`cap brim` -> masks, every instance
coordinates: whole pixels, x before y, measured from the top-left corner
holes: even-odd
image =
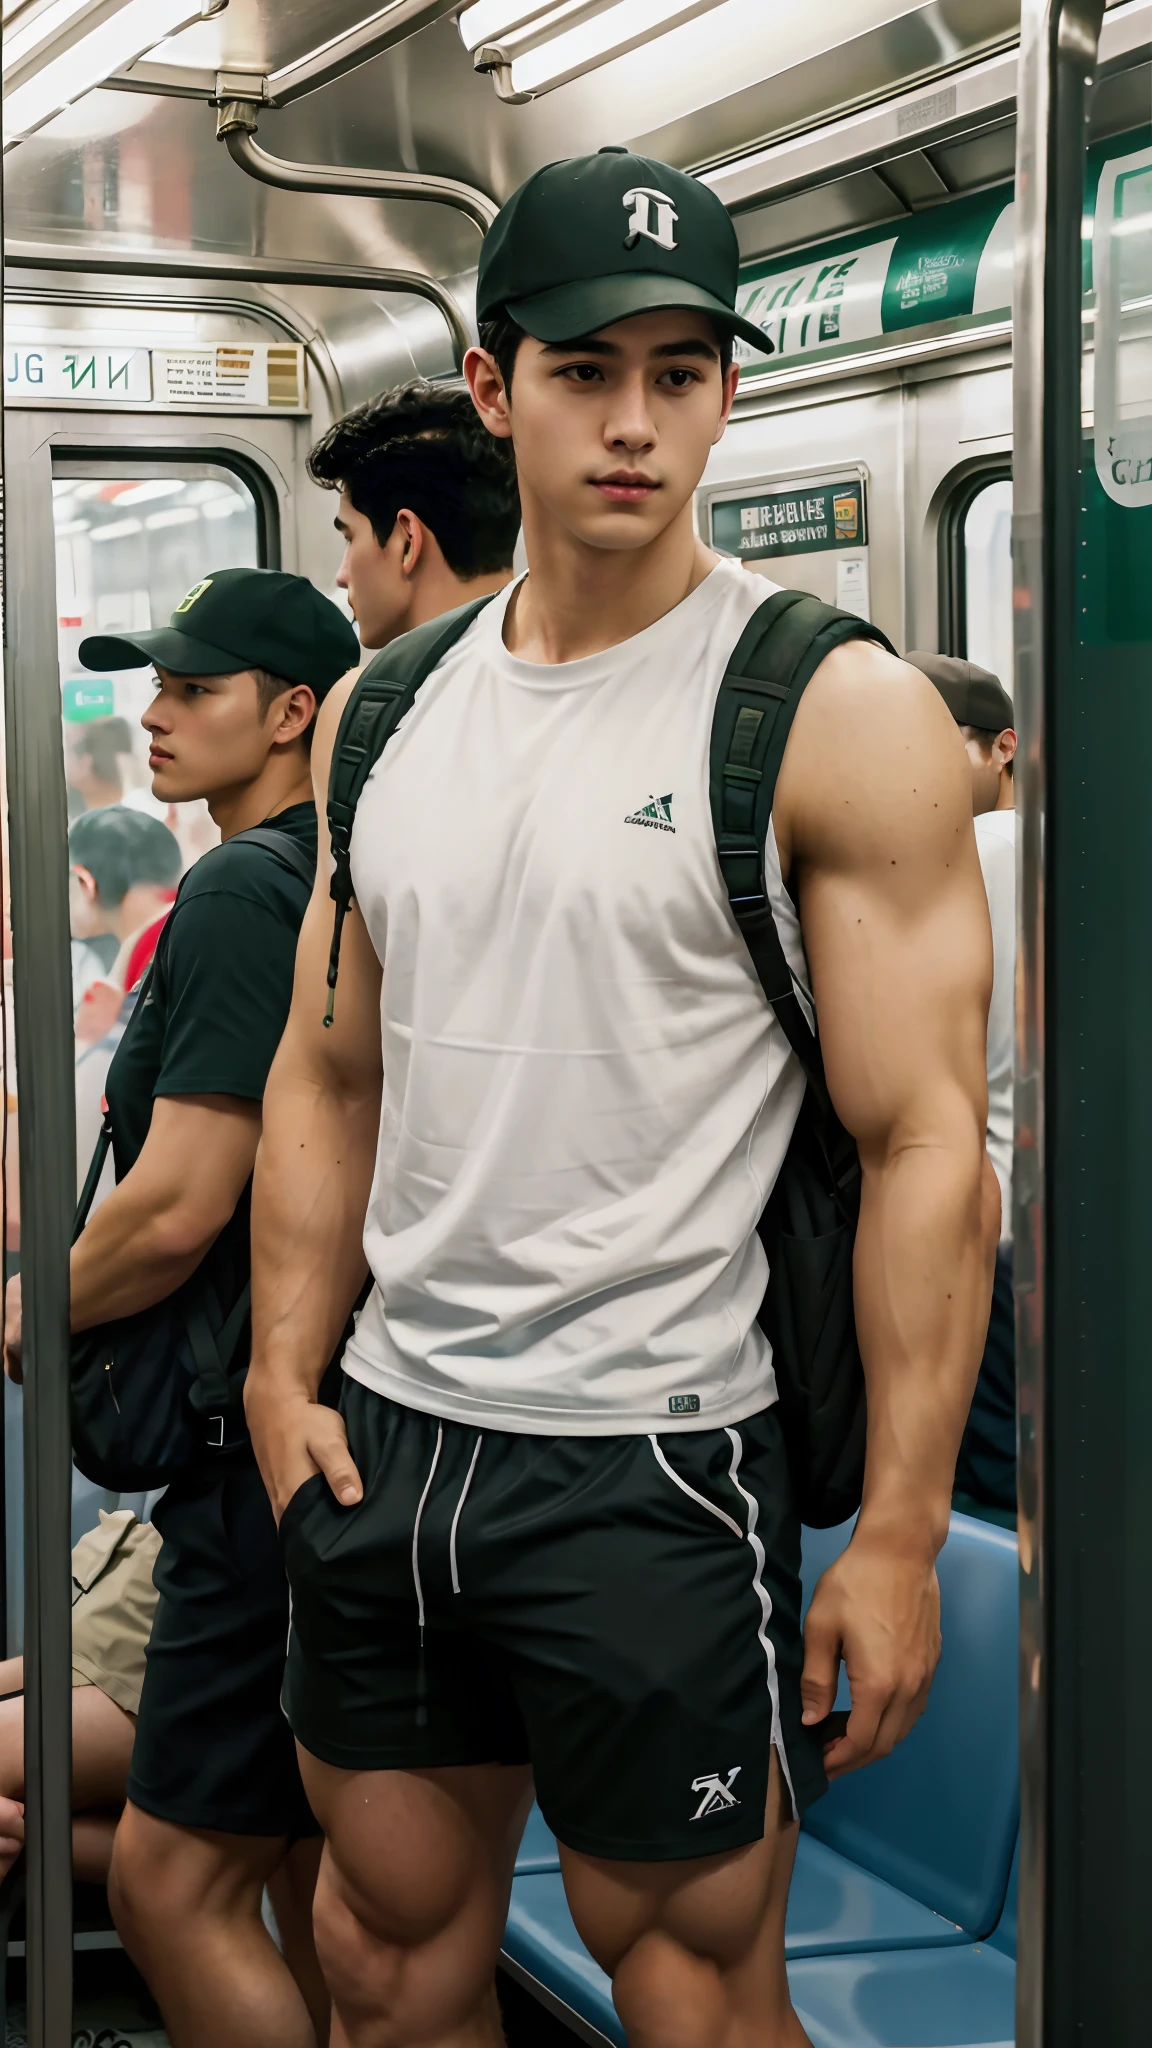
[[[688,309],[702,312],[765,356],[775,351],[767,335],[705,289],[655,272],[621,274],[564,285],[507,305],[508,315],[532,337],[549,345],[576,340],[637,314],[655,311]]]
[[[169,627],[128,635],[98,635],[85,638],[79,645],[79,660],[89,670],[114,670],[158,665],[180,675],[214,675],[240,672],[250,665],[235,653],[190,636]]]

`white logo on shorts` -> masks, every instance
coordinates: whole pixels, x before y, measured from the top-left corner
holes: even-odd
[[[692,1821],[740,1805],[731,1788],[742,1767],[737,1766],[729,1771],[726,1782],[716,1773],[699,1776],[692,1781],[691,1791],[702,1795],[696,1812],[691,1816]]]

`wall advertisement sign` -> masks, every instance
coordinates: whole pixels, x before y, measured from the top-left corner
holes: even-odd
[[[1010,316],[1012,298],[1015,210],[1013,185],[1008,183],[922,211],[902,223],[824,242],[798,258],[769,259],[743,267],[737,303],[744,316],[763,329],[776,353],[762,356],[741,342],[735,351],[745,374],[756,375],[814,354],[864,344],[930,324]],[[1084,236],[1084,291],[1096,290],[1097,348],[1103,323],[1111,322],[1109,334],[1132,333],[1132,316],[1147,313],[1152,294],[1152,212],[1152,132],[1145,127],[1096,145],[1088,152],[1084,215],[1095,231]],[[1152,430],[1133,423],[1152,407],[1118,389],[1109,428],[1114,447],[1101,438],[1097,464],[1103,488],[1119,502],[1136,502],[1131,492],[1147,486],[1152,500]]]
[[[305,411],[307,407],[306,355],[302,345],[290,343],[245,342],[152,346],[114,346],[81,338],[73,341],[53,335],[51,339],[6,340],[3,352],[3,388],[6,401],[74,401],[83,405],[126,405],[169,409],[185,407],[234,407],[248,411]]]
[[[859,549],[867,544],[865,490],[864,478],[857,475],[841,479],[774,488],[743,496],[713,501],[710,508],[711,543],[719,551],[748,560],[821,552],[843,548]]]
[[[762,356],[741,342],[736,350],[743,369],[754,374],[788,360],[941,321],[1009,311],[1011,302],[1014,214],[1013,190],[1010,184],[915,215],[895,232],[884,228],[850,244],[825,245],[797,264],[764,263],[744,270],[737,303],[744,316],[763,328],[776,353]]]

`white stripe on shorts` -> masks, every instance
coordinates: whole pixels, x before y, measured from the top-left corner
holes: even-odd
[[[761,1606],[761,1621],[758,1633],[767,1660],[767,1679],[772,1709],[772,1743],[777,1749],[792,1805],[793,1817],[799,1819],[799,1814],[784,1745],[780,1714],[778,1680],[773,1646],[767,1631],[772,1609],[771,1599],[762,1579],[766,1560],[763,1544],[757,1533],[758,1505],[753,1494],[743,1486],[738,1476],[742,1455],[742,1441],[736,1428],[727,1426],[726,1431],[733,1448],[729,1475],[735,1488],[747,1505],[747,1537],[755,1562],[753,1584]]]
[[[665,1473],[682,1492],[725,1524],[740,1541],[744,1541],[744,1533],[733,1518],[698,1492],[677,1474],[664,1455],[654,1434],[650,1434],[649,1438],[656,1460]]]

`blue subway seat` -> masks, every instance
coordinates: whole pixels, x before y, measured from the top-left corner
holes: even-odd
[[[807,1816],[798,1851],[785,1931],[793,1998],[815,2048],[1010,2048],[1014,2026],[1015,1850],[1018,1828],[1016,1749],[1017,1567],[1015,1539],[989,1525],[955,1514],[939,1565],[946,1646],[928,1709],[916,1730],[885,1763],[837,1782]],[[579,1941],[565,1901],[555,1840],[538,1809],[533,1808],[518,1858],[504,1948],[514,1973],[541,1989],[556,2009],[575,2017],[590,2039],[624,2045],[607,1978]],[[807,1594],[852,1532],[804,1532],[804,1573]]]
[[[789,1976],[793,2000],[814,2048],[1013,2048],[1015,1973],[1013,1962],[990,1945],[919,1947],[844,1954],[795,1952],[790,1938]],[[609,1980],[587,1953],[575,1932],[558,1870],[517,1875],[504,1940],[504,1954],[521,1980],[542,1988],[555,2007],[565,2008],[615,2048],[626,2048],[625,2036],[613,2005]]]
[[[1012,1962],[989,1945],[971,1944],[958,1948],[924,1949],[789,1962],[789,1980],[794,2006],[814,2048],[1013,2048],[1015,2033],[1015,1970]]]
[[[926,1713],[907,1739],[883,1762],[838,1781],[810,1811],[804,1824],[813,1837],[980,1940],[995,1930],[1003,1912],[1019,1819],[1017,1706],[1018,1569],[1015,1537],[975,1518],[954,1514],[938,1566],[943,1614],[943,1650]],[[803,1567],[806,1594],[843,1547],[851,1527],[804,1533]]]
[[[789,1899],[786,1926],[786,1951],[789,1958],[870,1951],[962,1945],[970,1939],[965,1931],[805,1833],[800,1838]]]
[[[989,1939],[990,1945],[1015,1961],[1017,1950],[1017,1900],[1019,1857],[1019,1844],[1018,1840],[1012,1867],[1006,1900],[999,1925]]]
[[[516,1860],[515,1869],[517,1877],[528,1873],[558,1872],[560,1867],[556,1838],[545,1822],[538,1806],[534,1804],[530,1812]]]
[[[529,1987],[539,1986],[617,2048],[626,2048],[626,2038],[612,2003],[609,1979],[590,1957],[576,1933],[567,1904],[559,1870],[519,1873],[515,1876],[502,1953],[516,1975],[529,1981]]]
[[[786,1939],[789,1956],[797,1956],[965,1943],[965,1932],[806,1835],[800,1841],[789,1901]],[[560,1872],[557,1844],[537,1806],[532,1808],[516,1863],[516,1877]]]

